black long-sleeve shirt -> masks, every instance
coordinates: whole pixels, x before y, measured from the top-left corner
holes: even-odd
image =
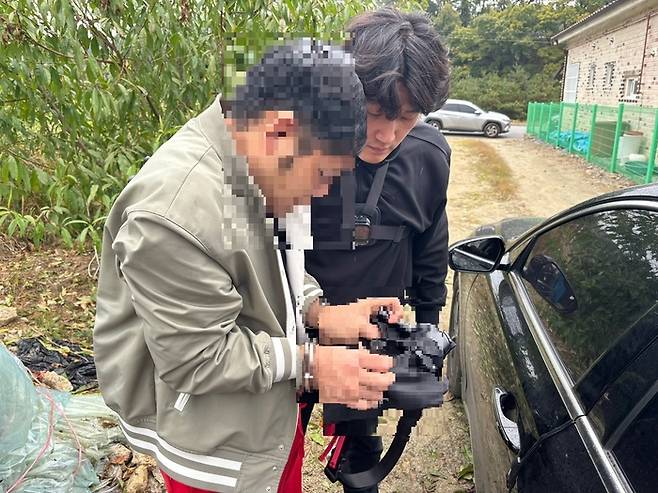
[[[447,270],[448,225],[445,211],[450,159],[450,149],[444,137],[431,126],[418,123],[401,143],[396,157],[391,159],[378,205],[381,213],[381,224],[395,226],[405,225],[410,232],[400,243],[378,239],[375,244],[354,249],[316,249],[306,252],[306,270],[320,282],[327,301],[333,304],[345,304],[360,298],[376,296],[396,296],[402,298],[406,295],[410,304],[415,308],[417,323],[438,323],[438,312],[445,303],[446,294],[445,281]],[[343,207],[339,179],[331,185],[328,196],[312,200],[311,224],[314,242],[336,241],[344,232]],[[369,164],[358,159],[354,171],[356,183],[356,202],[364,203],[376,172],[382,164]]]

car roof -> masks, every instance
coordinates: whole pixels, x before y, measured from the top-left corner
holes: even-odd
[[[457,104],[462,104],[462,103],[474,105],[475,104],[471,102],[466,100],[454,99],[447,99],[445,103],[446,104],[450,103]]]
[[[658,201],[658,183],[650,183],[652,184],[640,185],[631,187],[612,192],[597,196],[575,205],[560,212],[531,228],[519,237],[514,239],[514,243],[509,247],[513,248],[534,234],[537,229],[541,229],[545,223],[552,222],[558,218],[568,216],[574,212],[582,210],[597,204],[612,203],[623,200],[643,199],[653,201]]]
[[[651,184],[639,185],[623,189],[598,196],[579,205],[582,206],[592,203],[606,201],[612,199],[619,199],[648,198],[658,199],[658,183],[649,183]]]
[[[608,203],[613,203],[622,200],[644,199],[653,201],[658,200],[658,183],[653,183],[649,184],[634,186],[596,196],[566,209],[547,219],[548,222],[560,216],[567,216],[576,211],[582,210],[594,205]]]

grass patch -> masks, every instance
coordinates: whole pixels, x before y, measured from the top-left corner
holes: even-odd
[[[487,185],[491,190],[488,192],[493,194],[496,199],[503,200],[509,200],[515,198],[517,194],[517,185],[515,181],[510,168],[504,159],[493,146],[482,140],[478,139],[463,139],[459,144],[470,157],[469,164],[477,170],[479,180]]]

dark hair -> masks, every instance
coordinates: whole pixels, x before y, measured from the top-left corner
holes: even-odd
[[[260,62],[247,71],[245,84],[237,87],[230,104],[230,116],[236,119],[239,124],[246,125],[250,119],[256,119],[266,110],[292,110],[305,134],[300,139],[300,150],[304,153],[309,151],[311,138],[329,154],[358,154],[366,141],[366,110],[363,89],[355,70],[352,56],[343,48],[315,40],[304,38],[268,49]]]
[[[350,38],[351,51],[355,59],[357,73],[364,87],[367,100],[378,103],[388,118],[394,118],[399,115],[401,106],[398,96],[397,83],[401,82],[408,90],[415,110],[424,113],[428,113],[443,105],[448,95],[449,81],[449,65],[446,48],[427,17],[414,13],[402,13],[390,7],[359,15],[350,22],[347,28]]]

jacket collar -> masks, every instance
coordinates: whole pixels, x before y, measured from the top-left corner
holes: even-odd
[[[225,121],[219,95],[214,102],[197,117],[202,132],[218,154],[222,162],[225,181],[232,189],[232,193],[236,196],[253,199],[255,204],[262,202],[258,212],[263,212],[262,217],[264,217],[264,196],[250,175],[246,158],[238,154],[235,147],[235,143]]]
[[[274,224],[272,218],[266,216],[265,198],[258,186],[254,182],[254,178],[250,176],[247,159],[237,153],[234,140],[226,124],[220,101],[220,96],[217,96],[213,103],[200,114],[197,118],[201,131],[205,136],[222,161],[222,165],[225,183],[230,187],[232,195],[246,199],[254,217],[264,222],[267,236],[274,236]]]
[[[233,196],[246,200],[248,209],[252,215],[250,221],[251,227],[256,228],[256,234],[263,234],[264,245],[271,245],[270,254],[273,259],[276,255],[275,244],[275,227],[274,218],[266,213],[265,198],[249,173],[246,157],[239,155],[236,150],[234,141],[225,121],[219,95],[212,104],[197,117],[200,129],[221,160],[225,183],[230,189]],[[286,298],[283,290],[289,288],[282,283],[274,283],[278,288],[275,295],[278,302],[274,304],[274,312],[282,327],[286,328]]]

